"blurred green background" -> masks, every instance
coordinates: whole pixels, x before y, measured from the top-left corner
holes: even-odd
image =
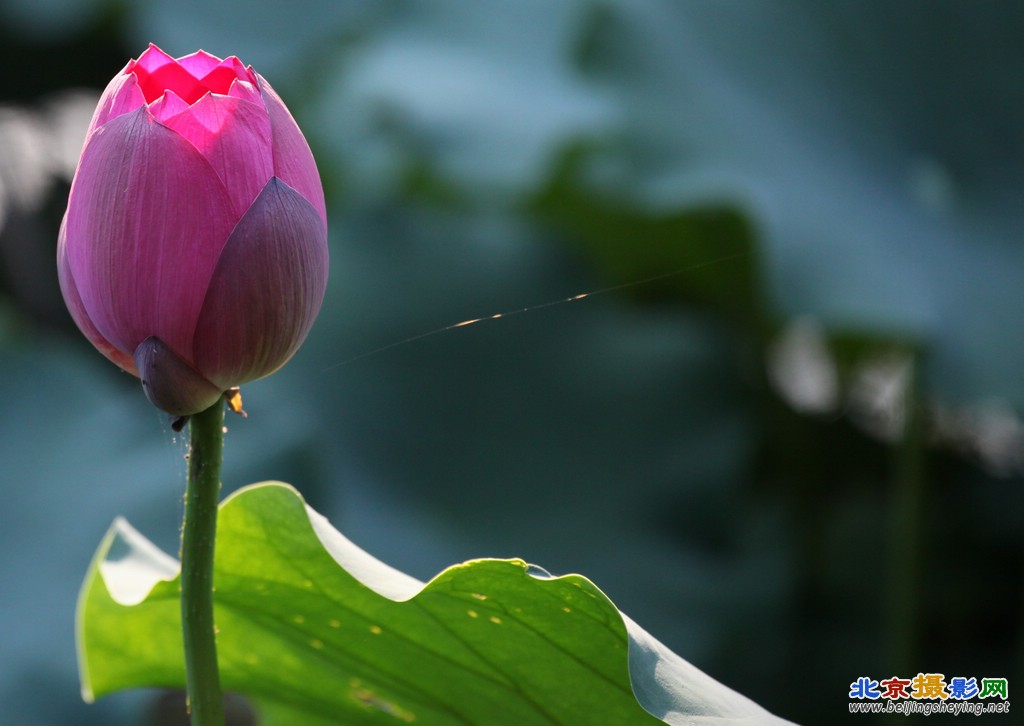
[[[692,663],[786,718],[820,724],[844,718],[850,681],[924,672],[1009,678],[1011,695],[1024,680],[1021,639],[1024,305],[1024,6],[1014,2],[669,0],[249,1],[0,0],[0,571],[0,722],[15,724],[145,724],[155,694],[126,694],[86,707],[78,697],[73,626],[75,595],[95,547],[113,518],[122,514],[169,552],[177,552],[185,447],[131,377],[118,372],[77,334],[60,299],[54,266],[55,236],[84,131],[100,88],[150,41],[179,56],[199,48],[253,64],[287,101],[314,149],[326,187],[331,223],[331,280],[323,311],[306,345],[284,370],[243,390],[249,418],[229,420],[224,491],[267,478],[289,481],[357,544],[421,579],[468,558],[519,556],[556,572],[585,573],[626,613]],[[609,287],[610,291],[364,353],[468,319],[514,311]]]

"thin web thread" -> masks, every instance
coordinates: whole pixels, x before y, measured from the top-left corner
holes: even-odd
[[[739,252],[730,255],[691,265],[642,279],[590,291],[533,305],[465,320],[421,333],[384,345],[349,358],[325,368],[324,371],[329,371],[384,352],[396,348],[456,329],[476,324],[540,310],[626,289],[651,283],[745,256],[750,253]]]

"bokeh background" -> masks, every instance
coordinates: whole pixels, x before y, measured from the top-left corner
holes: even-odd
[[[76,590],[104,530],[122,514],[169,552],[177,552],[185,446],[143,396],[137,381],[117,371],[78,335],[60,300],[54,267],[55,237],[86,124],[100,88],[150,41],[179,56],[199,48],[254,64],[286,100],[311,142],[326,186],[331,223],[331,280],[323,311],[305,347],[283,371],[244,390],[248,419],[229,420],[224,491],[267,478],[289,481],[361,547],[421,579],[474,556],[519,556],[559,573],[585,573],[639,623],[692,663],[785,717],[810,724],[842,720],[851,680],[922,672],[1009,678],[1011,696],[1022,681],[1022,508],[1024,363],[1024,6],[1014,2],[749,0],[217,1],[0,0],[0,722],[14,724],[146,724],[155,693],[126,694],[87,707],[78,697],[73,621]],[[419,337],[463,320],[512,312],[499,319]]]

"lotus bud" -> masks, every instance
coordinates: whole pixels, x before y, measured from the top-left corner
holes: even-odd
[[[303,342],[321,307],[328,269],[326,208],[321,183],[310,149],[286,106],[262,76],[233,57],[221,59],[202,51],[174,59],[152,44],[137,60],[131,60],[104,90],[87,133],[58,240],[58,272],[62,293],[75,323],[98,350],[124,370],[141,378],[148,400],[176,418],[206,410],[231,388],[269,375],[287,362]]]

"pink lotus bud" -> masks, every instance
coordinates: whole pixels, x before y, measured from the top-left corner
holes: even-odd
[[[310,149],[285,105],[264,78],[232,56],[223,60],[202,51],[175,60],[152,44],[138,59],[130,61],[105,89],[88,130],[58,241],[58,272],[64,299],[77,325],[96,348],[124,370],[140,377],[149,400],[173,416],[187,416],[208,408],[228,389],[268,375],[288,361],[304,340],[321,306],[328,272],[326,208],[321,183]]]

